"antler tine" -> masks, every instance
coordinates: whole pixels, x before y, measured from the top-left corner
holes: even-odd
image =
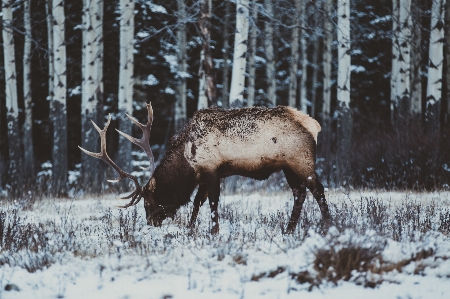
[[[139,202],[140,198],[135,202],[136,198],[140,197],[141,192],[142,190],[136,177],[130,174],[123,171],[115,162],[111,160],[107,153],[106,148],[106,132],[109,126],[111,119],[110,114],[108,120],[103,130],[101,129],[92,121],[93,124],[100,136],[101,142],[101,150],[99,153],[95,153],[88,151],[84,149],[79,146],[80,149],[85,153],[89,155],[99,159],[103,161],[112,167],[120,176],[115,180],[107,180],[110,182],[117,182],[124,178],[128,178],[132,180],[136,186],[136,190],[128,196],[124,198],[127,199],[133,197],[129,204],[123,207],[128,207]]]
[[[142,138],[138,139],[131,136],[116,129],[116,131],[127,139],[131,142],[139,146],[146,154],[149,160],[150,164],[149,169],[154,170],[154,159],[149,142],[152,122],[153,120],[153,112],[151,104],[147,104],[148,116],[148,121],[146,125],[142,124],[130,115],[126,114],[128,118],[142,130],[143,134]]]

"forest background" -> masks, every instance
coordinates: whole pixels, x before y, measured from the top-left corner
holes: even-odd
[[[208,107],[232,108],[254,106],[291,105],[316,118],[322,126],[318,144],[317,171],[327,187],[431,190],[450,188],[450,49],[450,1],[440,0],[318,0],[314,1],[284,0],[189,1],[99,0],[68,1],[58,0],[2,0],[2,42],[4,55],[0,58],[0,188],[2,196],[23,197],[38,194],[64,196],[74,189],[88,193],[98,193],[115,189],[104,180],[115,175],[100,162],[80,153],[78,145],[95,152],[99,151],[99,137],[88,120],[93,119],[101,128],[111,114],[111,127],[136,136],[140,134],[125,116],[125,112],[144,122],[146,115],[145,103],[151,101],[154,111],[151,144],[156,160],[160,159],[168,145],[171,135],[179,131],[196,110]],[[108,133],[108,154],[126,171],[134,169],[136,174],[145,175],[138,167],[146,164],[128,141],[111,129]]]

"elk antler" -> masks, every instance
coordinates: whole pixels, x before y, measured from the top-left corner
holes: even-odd
[[[154,170],[154,158],[150,146],[149,142],[152,122],[153,120],[153,112],[151,104],[146,104],[148,112],[148,121],[146,125],[140,123],[134,118],[127,114],[126,115],[131,121],[141,129],[143,133],[143,137],[141,139],[137,139],[126,134],[116,129],[117,132],[133,143],[137,145],[146,153],[148,158],[150,162],[150,166],[144,170],[150,169]]]
[[[111,116],[109,116],[108,120],[103,130],[101,130],[91,119],[91,121],[101,137],[101,149],[100,153],[94,153],[79,147],[83,152],[98,159],[102,160],[118,172],[119,176],[116,180],[108,180],[108,182],[117,182],[124,178],[128,178],[132,180],[136,186],[136,190],[128,196],[121,198],[123,199],[127,199],[131,198],[131,201],[126,205],[118,207],[123,208],[127,208],[138,203],[141,198],[142,189],[136,177],[123,171],[115,162],[111,160],[106,151],[106,132],[109,126],[111,120]],[[134,138],[122,132],[117,130],[122,135],[129,140],[142,148],[146,153],[150,161],[150,167],[154,170],[154,160],[149,143],[150,131],[153,118],[153,113],[151,104],[147,104],[148,114],[148,121],[147,125],[143,125],[127,114],[128,117],[143,130],[143,137],[139,139]]]

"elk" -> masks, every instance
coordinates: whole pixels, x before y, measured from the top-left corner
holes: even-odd
[[[206,109],[197,111],[189,122],[179,134],[172,137],[170,146],[159,164],[154,169],[154,160],[149,143],[153,112],[151,104],[147,104],[148,114],[148,122],[144,125],[127,115],[143,132],[143,137],[139,140],[117,130],[123,136],[140,147],[146,152],[151,164],[152,175],[147,184],[141,188],[136,177],[120,169],[109,157],[106,151],[106,132],[110,123],[110,118],[102,131],[93,121],[101,139],[101,153],[90,152],[80,147],[83,152],[104,161],[111,166],[119,173],[119,178],[109,182],[116,182],[124,178],[132,179],[136,187],[135,191],[123,199],[131,199],[129,203],[120,208],[127,208],[137,204],[143,197],[148,225],[161,226],[163,220],[168,217],[173,217],[180,207],[189,203],[192,194],[198,185],[198,190],[194,199],[190,225],[194,228],[200,207],[208,198],[211,211],[211,234],[219,233],[218,205],[220,193],[220,179],[232,175],[239,175],[265,181],[273,172],[283,171],[294,196],[292,213],[285,232],[290,234],[295,230],[306,196],[306,187],[311,191],[319,206],[324,224],[329,224],[330,216],[324,193],[324,186],[319,182],[315,169],[317,135],[321,128],[317,121],[305,114],[293,108],[282,106],[271,108],[256,107],[229,110],[217,109]]]

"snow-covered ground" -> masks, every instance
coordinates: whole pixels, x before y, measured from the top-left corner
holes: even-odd
[[[292,235],[283,235],[282,230],[287,223],[292,205],[291,195],[287,193],[222,196],[219,209],[221,231],[216,237],[209,234],[209,206],[203,205],[196,229],[186,228],[192,206],[182,207],[174,219],[167,219],[159,229],[145,225],[145,213],[141,203],[136,209],[121,210],[115,207],[124,203],[113,196],[64,200],[45,199],[30,205],[0,201],[0,298],[260,298],[422,298],[450,298],[450,193],[355,192],[329,191],[327,196],[335,225],[325,233],[320,229],[320,213],[317,205],[309,194],[297,231]]]

